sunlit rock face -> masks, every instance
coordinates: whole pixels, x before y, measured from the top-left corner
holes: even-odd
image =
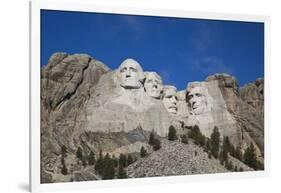
[[[190,114],[187,121],[188,125],[198,125],[200,129],[205,136],[210,137],[213,130],[214,126],[218,127],[222,137],[224,136],[228,136],[232,144],[239,146],[244,149],[252,143],[253,143],[256,149],[256,154],[261,157],[263,153],[263,120],[260,115],[261,115],[260,111],[255,109],[250,105],[243,101],[240,96],[237,81],[234,77],[227,74],[215,74],[206,78],[206,81],[189,83],[186,90],[187,92],[187,98]],[[243,89],[243,96],[246,96],[247,89]],[[250,91],[253,87],[252,85],[247,87]],[[258,86],[256,86],[257,89],[252,89],[258,92]]]
[[[156,82],[157,74],[152,72],[146,79],[153,79],[152,83],[144,82],[144,74],[140,63],[132,59],[128,59],[121,63],[119,68],[112,70],[101,62],[85,54],[79,54],[69,55],[65,53],[56,53],[49,60],[48,64],[41,68],[41,117],[40,132],[41,163],[40,167],[41,183],[70,181],[77,178],[68,179],[69,175],[65,176],[61,174],[61,150],[64,145],[68,153],[65,162],[69,172],[82,172],[87,179],[93,179],[89,173],[79,166],[75,153],[80,146],[87,155],[91,150],[98,155],[99,151],[112,154],[125,154],[139,152],[141,147],[149,147],[147,143],[151,131],[162,137],[167,137],[169,128],[172,124],[177,130],[178,135],[187,130],[189,126],[198,125],[202,133],[209,138],[215,125],[218,127],[222,136],[229,136],[231,142],[235,145],[240,145],[244,149],[251,143],[255,145],[257,155],[263,159],[264,134],[263,109],[263,80],[259,79],[255,82],[249,84],[240,89],[235,78],[226,74],[215,74],[208,77],[205,81],[189,83],[186,90],[177,92],[175,86],[166,86],[164,87],[159,101],[159,91],[152,92],[148,91],[155,84],[160,85],[157,89],[161,90],[160,82]],[[193,156],[194,151],[192,147],[188,155]],[[171,146],[173,153],[177,149]],[[186,155],[184,150],[182,156]]]
[[[144,76],[142,68],[138,62],[133,59],[129,59],[131,58],[124,60],[119,67],[118,70],[119,75],[121,79],[120,85],[124,88],[127,89],[137,89],[141,87],[142,87],[142,81],[144,80]]]
[[[231,76],[227,74],[215,74],[206,78],[207,82],[214,81],[218,82],[218,84],[226,104],[228,111],[232,114],[236,121],[238,125],[241,129],[244,142],[248,142],[245,146],[250,143],[253,143],[256,148],[256,154],[262,157],[264,149],[264,134],[263,105],[264,101],[260,99],[263,98],[263,79],[258,79],[254,82],[248,84],[244,86],[239,90],[238,82],[235,77]],[[249,92],[252,92],[253,96],[248,98],[247,96]]]
[[[163,90],[163,86],[161,77],[155,72],[145,72],[145,76],[144,87],[147,94],[152,97],[156,99],[160,99],[161,94]]]
[[[163,94],[162,99],[164,105],[167,111],[171,114],[176,114],[177,112],[177,91],[176,87],[169,85],[165,85],[163,90]]]
[[[208,105],[210,106],[209,101],[207,104],[207,91],[205,87],[200,85],[199,81],[197,84],[196,82],[194,83],[189,85],[187,91],[187,96],[190,108],[190,112],[195,115],[199,115],[205,113],[209,110],[207,106]],[[210,98],[209,98],[210,100],[212,99]]]
[[[263,118],[264,104],[264,82],[263,78],[258,78],[255,82],[249,83],[240,88],[240,93],[241,99],[251,106],[255,109],[260,113],[260,118]]]
[[[187,101],[187,95],[186,90],[182,90],[177,92],[177,115],[182,122],[185,122],[189,115],[190,114]]]
[[[228,112],[227,107],[218,84],[218,81],[203,81],[201,82],[193,82],[189,83],[186,90],[187,92],[187,100],[189,108],[190,114],[188,118],[188,124],[192,126],[194,125],[198,125],[200,129],[205,136],[210,137],[213,130],[216,125],[221,132],[222,136],[229,136],[232,142],[236,145],[241,145],[242,139],[240,128],[237,125],[235,120],[233,116]]]
[[[136,61],[132,59],[123,61],[117,70],[105,74],[94,89],[92,94],[93,98],[89,102],[86,108],[87,120],[87,130],[93,131],[114,132],[129,132],[140,127],[144,130],[151,132],[153,129],[159,136],[166,136],[170,122],[169,116],[161,100],[156,100],[144,91],[144,87],[142,83],[143,79],[143,72],[140,64]],[[134,81],[131,80],[133,76]]]

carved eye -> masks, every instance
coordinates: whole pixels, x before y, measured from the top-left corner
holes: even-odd
[[[153,81],[150,79],[145,82],[150,83]]]
[[[201,97],[203,95],[199,93],[194,94],[198,97]]]
[[[128,69],[125,67],[120,70],[121,73],[126,71]]]
[[[138,70],[132,67],[130,67],[130,70],[134,72],[138,72],[136,71]]]

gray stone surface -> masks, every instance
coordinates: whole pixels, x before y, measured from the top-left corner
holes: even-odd
[[[163,176],[184,175],[197,174],[212,173],[216,173],[229,172],[220,164],[218,160],[214,159],[209,159],[207,153],[203,151],[200,147],[191,143],[189,144],[182,144],[177,142],[173,142],[166,140],[162,140],[161,149],[155,152],[144,158],[141,158],[127,168],[127,172],[129,177],[144,177]]]
[[[206,80],[201,82],[192,82],[187,85],[187,97],[190,114],[188,118],[187,125],[193,125],[197,124],[203,133],[209,138],[214,126],[218,127],[222,136],[229,136],[231,142],[236,146],[240,146],[244,151],[252,142],[256,148],[256,152],[259,157],[260,161],[263,161],[263,154],[264,136],[263,132],[264,128],[263,111],[263,82],[261,78],[254,83],[250,83],[239,90],[238,84],[236,78],[227,74],[215,74],[206,78]],[[197,103],[203,106],[201,111],[193,112],[192,105],[190,99],[189,93],[193,88],[197,88],[195,91],[201,94],[205,100],[195,99],[202,103]]]
[[[69,55],[65,53],[55,53],[50,58],[48,64],[41,69],[41,183],[72,181],[99,180],[99,176],[95,174],[93,168],[89,167],[83,168],[75,156],[76,149],[80,146],[85,154],[93,151],[97,155],[100,150],[115,155],[139,152],[140,148],[143,146],[149,149],[148,142],[149,134],[153,131],[159,137],[166,137],[170,126],[173,124],[179,134],[184,133],[184,129],[188,126],[197,124],[208,138],[214,126],[218,126],[223,136],[229,136],[234,145],[238,145],[245,149],[251,142],[255,145],[259,157],[263,161],[263,80],[259,79],[254,83],[250,83],[239,90],[236,78],[226,74],[216,74],[208,77],[205,81],[189,83],[186,91],[177,92],[174,86],[172,97],[174,101],[171,102],[174,111],[170,111],[169,106],[164,99],[167,89],[161,90],[161,83],[157,87],[161,94],[160,98],[145,89],[145,77],[140,63],[132,59],[128,59],[121,63],[120,67],[115,70],[111,70],[103,63],[85,54],[79,54]],[[201,148],[192,144],[185,147],[183,144],[164,142],[163,149],[153,153],[146,159],[142,159],[136,167],[137,174],[130,173],[131,176],[139,177],[145,175],[177,175],[201,173],[225,172],[224,168],[217,164],[217,160],[207,160],[206,155]],[[202,111],[196,111],[197,106],[192,106],[188,96],[193,86],[198,86],[205,98],[201,104],[205,106]],[[61,146],[66,146],[68,156],[65,162],[71,174],[65,176],[61,174]],[[150,166],[156,167],[152,173],[145,174],[149,168],[142,168]],[[178,159],[169,160],[174,164],[168,164],[169,159],[174,156]],[[194,156],[194,151],[198,151],[198,157]],[[165,173],[160,172],[161,167]],[[163,160],[157,158],[162,156]],[[155,161],[154,165],[150,162]]]
[[[144,84],[145,92],[150,96],[156,99],[160,99],[161,95],[163,91],[163,85],[161,77],[155,72],[145,72],[145,80]]]
[[[190,115],[188,119],[188,125],[191,126],[198,125],[201,131],[205,136],[210,138],[212,132],[215,126],[217,126],[222,136],[229,136],[232,143],[236,145],[240,145],[242,138],[240,128],[238,128],[236,122],[234,118],[228,110],[222,94],[217,80],[210,80],[212,81],[193,82],[189,83],[187,87],[187,93],[188,101],[187,101],[190,108]],[[195,95],[200,95],[200,97],[196,97]],[[194,95],[193,98],[191,98],[191,95]]]
[[[165,85],[163,89],[163,93],[161,98],[162,98],[163,103],[168,113],[173,115],[177,114],[177,88],[175,86],[171,85]]]

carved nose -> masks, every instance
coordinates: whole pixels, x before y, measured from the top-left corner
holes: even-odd
[[[132,71],[128,70],[126,72],[126,77],[131,77],[131,72]]]

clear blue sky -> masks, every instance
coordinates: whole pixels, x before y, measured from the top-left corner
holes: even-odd
[[[216,73],[228,73],[235,76],[238,80],[240,86],[264,76],[264,27],[263,23],[240,22],[175,18],[161,17],[135,16],[78,12],[71,12],[43,10],[41,13],[41,66],[46,65],[50,56],[55,52],[66,52],[70,54],[79,53],[86,53],[90,55],[94,58],[103,62],[112,69],[117,68],[124,59],[129,57],[137,60],[142,66],[145,71],[156,71],[161,75],[165,84],[173,84],[180,90],[185,89],[187,82],[204,80],[208,75]]]

